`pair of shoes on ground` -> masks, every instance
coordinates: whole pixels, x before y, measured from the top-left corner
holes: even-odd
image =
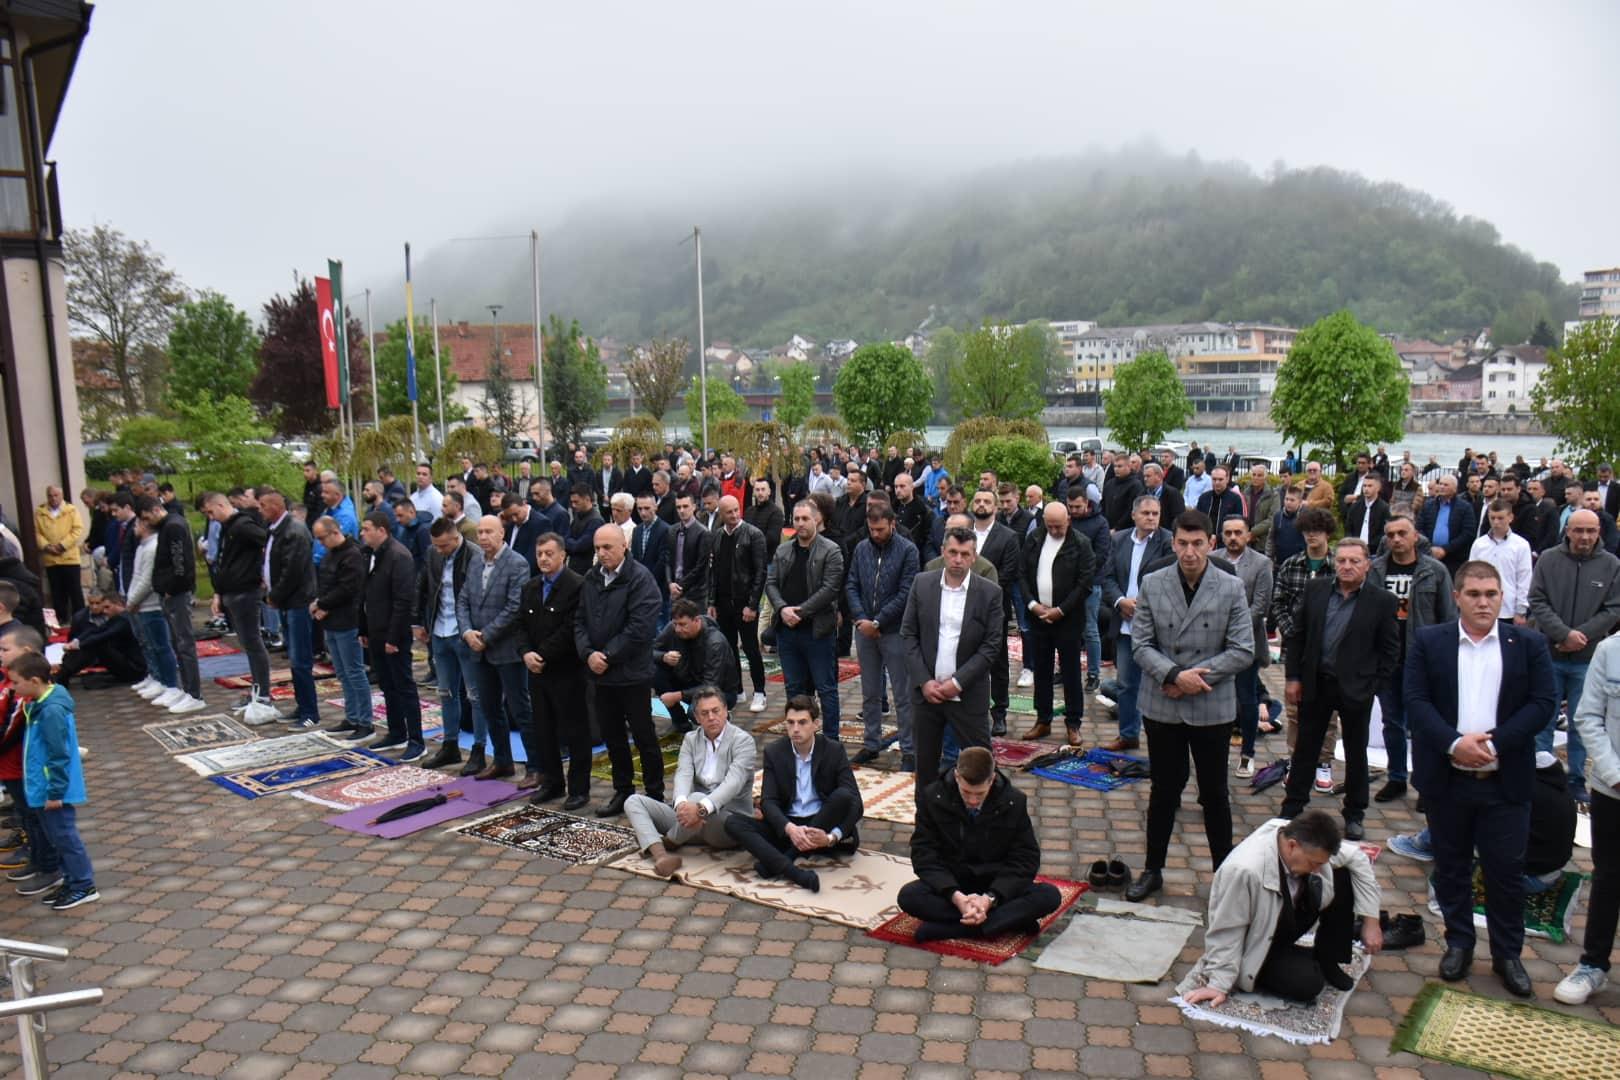
[[[1116,854],[1105,860],[1099,859],[1092,862],[1088,877],[1088,882],[1094,890],[1110,889],[1115,890],[1123,890],[1128,888],[1132,879],[1132,874],[1127,864]]]
[[[1492,969],[1500,978],[1505,988],[1514,995],[1523,998],[1533,997],[1532,983],[1519,957],[1504,956],[1492,959]],[[1450,982],[1460,981],[1468,976],[1475,956],[1472,949],[1448,945],[1439,963],[1438,974],[1441,979]]]
[[[17,887],[16,892],[23,896],[39,896],[41,902],[57,911],[65,911],[100,899],[99,893],[93,884],[86,888],[69,887],[60,874],[39,874],[32,877]]]
[[[199,697],[193,697],[177,687],[167,687],[156,680],[149,678],[133,685],[132,689],[140,696],[157,707],[165,709],[172,714],[179,715],[200,711],[208,707],[206,702]]]

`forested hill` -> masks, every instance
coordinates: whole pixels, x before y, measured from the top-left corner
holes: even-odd
[[[544,308],[578,318],[588,332],[634,342],[665,331],[695,336],[692,246],[678,243],[695,219],[703,225],[707,337],[748,346],[778,344],[796,332],[814,338],[896,339],[915,328],[936,308],[935,324],[967,325],[987,316],[1004,320],[1093,318],[1108,324],[1204,320],[1259,320],[1300,326],[1345,305],[1382,330],[1444,339],[1496,324],[1496,341],[1522,341],[1539,317],[1556,327],[1574,314],[1575,287],[1563,284],[1556,268],[1504,243],[1489,222],[1463,217],[1427,194],[1325,168],[1256,175],[1245,168],[1132,150],[1083,158],[1024,162],[951,181],[845,177],[829,188],[804,193],[704,199],[670,212],[599,207],[582,210],[542,237]],[[441,309],[467,319],[492,301],[526,314],[530,306],[526,265],[498,268],[454,247],[429,254],[453,287],[437,286]]]

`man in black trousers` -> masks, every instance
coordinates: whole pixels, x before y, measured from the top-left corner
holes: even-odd
[[[1476,851],[1485,878],[1487,924],[1494,970],[1512,994],[1528,998],[1533,988],[1520,959],[1524,935],[1524,863],[1529,834],[1537,736],[1558,704],[1547,638],[1530,628],[1499,624],[1502,600],[1501,576],[1491,563],[1470,560],[1459,568],[1453,585],[1459,620],[1420,628],[1406,664],[1405,690],[1413,750],[1412,783],[1424,798],[1434,856],[1434,892],[1445,922],[1446,950],[1439,965],[1440,978],[1455,982],[1469,974],[1476,937],[1472,882]]]
[[[1363,588],[1372,559],[1366,542],[1347,536],[1335,548],[1335,579],[1317,578],[1307,585],[1284,648],[1288,700],[1299,707],[1299,728],[1280,817],[1293,819],[1308,806],[1314,772],[1333,712],[1338,712],[1347,758],[1344,810],[1345,838],[1357,842],[1364,837],[1363,820],[1369,798],[1367,751],[1371,706],[1379,690],[1387,684],[1402,659],[1396,597],[1385,588]]]
[[[589,803],[591,747],[583,667],[575,647],[574,632],[583,578],[567,566],[563,538],[550,532],[542,534],[533,547],[538,573],[524,586],[520,616],[525,638],[523,661],[530,675],[530,697],[535,747],[544,781],[530,802],[539,804],[567,795],[563,810],[574,811]],[[565,785],[561,753],[564,744],[568,747],[569,759]]]
[[[820,708],[816,696],[806,694],[790,698],[783,713],[787,736],[766,746],[763,756],[762,820],[739,814],[728,815],[724,823],[727,833],[756,859],[754,870],[763,878],[787,877],[802,888],[819,891],[818,875],[795,865],[795,858],[824,850],[852,850],[859,844],[856,828],[864,809],[848,756],[840,741],[820,734]]]

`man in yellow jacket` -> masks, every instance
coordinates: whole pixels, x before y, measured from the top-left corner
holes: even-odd
[[[52,485],[47,488],[47,500],[36,509],[36,535],[48,581],[51,599],[59,625],[67,626],[78,609],[84,606],[81,570],[81,546],[86,534],[85,525],[77,507],[64,499],[62,487]]]

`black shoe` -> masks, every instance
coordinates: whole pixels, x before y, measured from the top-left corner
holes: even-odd
[[[425,761],[422,767],[429,769],[437,769],[447,766],[461,763],[462,757],[458,747],[451,741],[446,741],[434,756]]]
[[[1514,995],[1523,998],[1533,997],[1533,989],[1531,980],[1518,957],[1501,957],[1492,961],[1492,969],[1500,978],[1505,988]]]
[[[323,728],[321,733],[337,736],[346,736],[357,731],[356,727],[348,721],[345,721],[336,725]]]
[[[1381,912],[1381,925],[1383,932],[1383,948],[1388,949],[1405,949],[1422,946],[1426,941],[1426,932],[1421,918],[1414,914],[1400,914],[1391,918],[1387,912]]]
[[[1358,842],[1364,839],[1365,835],[1364,823],[1360,820],[1345,821],[1343,832],[1345,839]]]
[[[1355,981],[1339,964],[1321,957],[1317,963],[1327,985],[1341,991],[1349,991],[1354,987]]]
[[[1087,880],[1093,889],[1100,889],[1107,888],[1109,883],[1108,876],[1108,861],[1101,859],[1094,861],[1091,865]]]
[[[864,748],[856,753],[851,760],[853,765],[864,765],[877,760],[881,752],[867,748]]]
[[[1441,979],[1452,982],[1459,981],[1468,975],[1474,959],[1473,950],[1447,946],[1439,965],[1438,974]]]
[[[794,865],[790,865],[785,872],[786,877],[799,887],[815,893],[819,892],[820,884],[818,875],[813,871]]]
[[[1390,802],[1401,798],[1406,794],[1408,786],[1406,781],[1393,779],[1386,782],[1374,796],[1374,801],[1381,803]]]
[[[483,747],[479,746],[474,748],[469,754],[467,762],[459,773],[463,777],[471,777],[482,771],[487,767],[486,757]]]
[[[595,815],[599,818],[607,818],[622,815],[628,797],[627,793],[616,792],[608,802],[596,810]]]
[[[589,796],[585,794],[571,795],[564,803],[562,808],[566,811],[573,811],[581,808],[589,803]]]
[[[1161,871],[1154,869],[1145,869],[1126,891],[1126,899],[1133,902],[1138,902],[1163,888],[1163,881]]]
[[[903,752],[901,761],[900,772],[907,773],[916,773],[916,758],[914,754],[904,754]]]
[[[993,721],[991,732],[993,736],[1006,737],[1008,730],[1005,716]]]
[[[561,784],[550,784],[539,789],[530,799],[531,804],[540,804],[553,801],[563,797],[566,793],[566,787]]]
[[[1100,688],[1100,676],[1095,673],[1091,673],[1086,676],[1084,687],[1084,692],[1091,694],[1095,694]]]
[[[1132,874],[1127,864],[1116,856],[1110,859],[1107,866],[1107,884],[1111,889],[1124,890],[1128,888],[1131,882]]]

